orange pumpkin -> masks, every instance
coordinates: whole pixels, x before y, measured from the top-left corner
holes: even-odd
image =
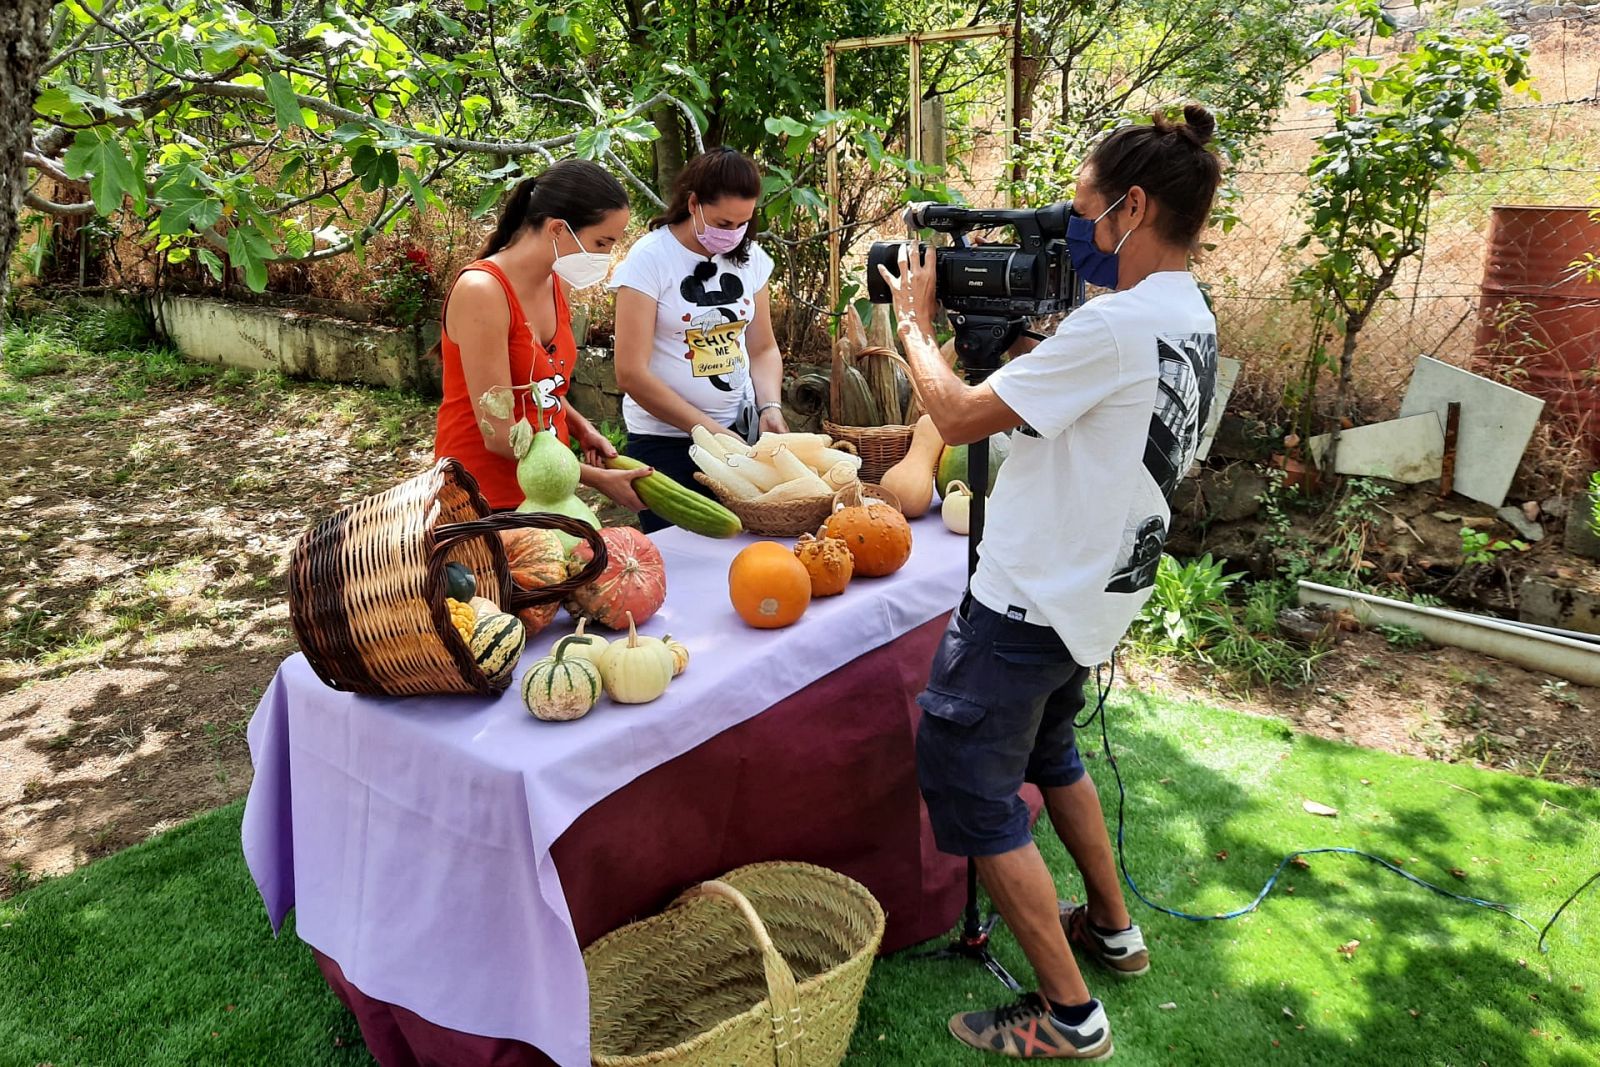
[[[568,578],[568,556],[558,536],[553,530],[538,528],[503,531],[500,535],[507,555],[510,574],[514,584],[523,589],[539,589]],[[517,614],[529,636],[539,633],[553,621],[561,606],[558,601],[524,609]]]
[[[729,572],[730,599],[737,613],[749,626],[765,629],[781,628],[792,624],[803,615],[812,598],[811,578],[806,568],[788,547],[774,542],[757,542],[742,550],[734,559]]]
[[[794,548],[795,555],[805,567],[810,577],[812,595],[816,597],[830,596],[842,593],[850,582],[854,569],[854,559],[842,541],[827,536],[817,537],[807,534],[801,536]]]
[[[823,528],[824,536],[842,540],[853,557],[855,574],[867,577],[880,577],[890,575],[900,569],[910,557],[912,545],[911,529],[905,517],[894,507],[881,501],[863,497],[857,486],[852,493],[853,501],[830,516]]]

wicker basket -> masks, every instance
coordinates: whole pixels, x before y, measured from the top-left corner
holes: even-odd
[[[823,431],[835,440],[849,443],[863,460],[859,476],[865,482],[877,482],[885,472],[905,457],[910,449],[914,425],[895,425],[866,427],[842,425],[836,421],[840,413],[840,388],[835,374],[831,380],[829,418],[823,421]],[[913,411],[921,410],[921,401],[910,368],[901,357],[882,350],[867,350],[857,357],[888,358],[901,368],[913,387]]]
[[[744,867],[683,893],[666,912],[617,930],[591,945],[584,954],[591,987],[591,1062],[599,1067],[765,1067],[823,1067],[840,1063],[846,1054],[864,987],[884,931],[883,910],[865,888],[849,878],[817,866],[795,863],[764,863]]]
[[[330,688],[371,695],[470,694],[493,695],[509,684],[509,672],[493,681],[481,671],[449,618],[445,602],[445,563],[458,561],[477,574],[479,593],[511,612],[558,600],[596,578],[606,566],[605,546],[597,531],[580,521],[552,514],[491,513],[473,478],[457,460],[445,458],[425,472],[386,491],[339,510],[302,535],[292,553],[288,577],[291,619],[300,645],[314,671]],[[586,540],[595,553],[590,563],[568,580],[537,590],[521,590],[512,584],[499,531],[528,527],[550,528]]]
[[[695,472],[695,478],[740,519],[744,532],[758,535],[793,537],[815,531],[833,510],[833,498],[826,496],[794,501],[772,502],[743,501],[724,496],[713,482],[702,472]]]

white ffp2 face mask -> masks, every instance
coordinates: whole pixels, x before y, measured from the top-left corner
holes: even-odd
[[[557,254],[553,267],[554,272],[575,290],[585,289],[604,281],[609,271],[612,259],[608,254],[587,252],[576,236],[576,232],[568,224],[570,233],[580,249],[578,253],[560,254],[558,244],[552,242]]]

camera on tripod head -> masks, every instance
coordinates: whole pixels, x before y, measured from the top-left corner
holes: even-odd
[[[957,354],[971,377],[980,378],[995,368],[1032,318],[1068,312],[1083,301],[1083,286],[1071,266],[1066,243],[1069,205],[1062,203],[1039,209],[978,209],[931,203],[914,203],[907,209],[904,217],[910,232],[925,228],[954,236],[953,246],[934,248],[935,291],[955,330]],[[877,269],[883,265],[891,276],[899,277],[901,252],[910,242],[874,242],[869,251],[867,265],[868,296],[873,303],[890,303],[893,295]],[[1009,226],[1016,235],[1016,244],[971,244],[966,237],[971,230]]]

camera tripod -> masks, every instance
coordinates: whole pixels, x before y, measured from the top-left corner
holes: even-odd
[[[1022,993],[1022,987],[989,950],[990,934],[1002,918],[995,913],[983,917],[978,901],[978,878],[975,860],[968,856],[966,871],[966,900],[960,932],[943,948],[916,953],[916,959],[967,959],[981,964],[1013,992]],[[998,367],[1000,357],[1024,330],[1023,321],[1009,318],[950,315],[956,330],[956,348],[969,383],[977,385]],[[969,583],[977,568],[985,518],[989,476],[990,442],[987,436],[968,446],[968,483],[973,487],[969,525],[968,564]]]

